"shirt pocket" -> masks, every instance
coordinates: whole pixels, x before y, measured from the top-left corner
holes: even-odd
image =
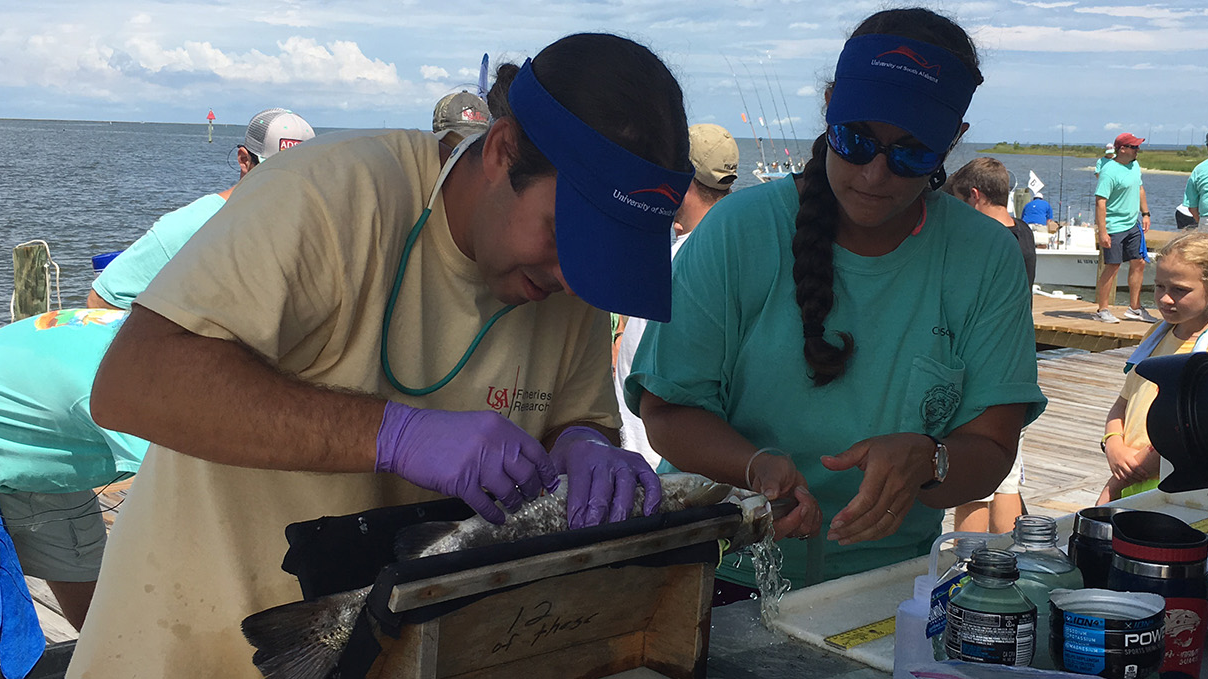
[[[899,431],[927,433],[937,437],[946,433],[950,422],[960,406],[963,390],[964,362],[955,356],[948,359],[952,365],[947,365],[925,356],[916,356],[912,361],[908,385],[900,412]]]

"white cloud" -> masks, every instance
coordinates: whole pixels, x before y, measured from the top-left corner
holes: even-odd
[[[422,77],[426,80],[436,80],[448,78],[448,72],[444,69],[439,67],[427,65],[421,65],[420,70]]]
[[[1203,31],[1184,29],[1140,30],[1131,26],[1118,26],[1090,29],[1070,29],[1054,26],[1021,25],[1007,26],[994,26],[988,25],[970,28],[981,46],[1003,51],[1048,52],[1083,52],[1102,53],[1109,50],[1118,60],[1123,55],[1133,51],[1170,52],[1201,51],[1203,47]]]
[[[1077,5],[1078,3],[1074,1],[1042,2],[1029,2],[1021,0],[1012,0],[1015,4],[1042,9],[1052,9],[1069,7]]]
[[[799,96],[814,96],[817,92],[816,88],[810,85],[806,85],[798,89],[796,93]]]
[[[788,28],[791,30],[815,30],[821,27],[820,25],[815,23],[797,22],[789,25]]]
[[[1109,131],[1115,131],[1123,129],[1124,125],[1120,123],[1116,123],[1108,123],[1104,125],[1104,130]]]
[[[1120,6],[1114,7],[1104,6],[1077,7],[1073,11],[1078,13],[1095,14],[1124,18],[1137,18],[1154,20],[1181,19],[1192,17],[1208,16],[1208,9],[1190,10],[1179,10],[1156,6]]]

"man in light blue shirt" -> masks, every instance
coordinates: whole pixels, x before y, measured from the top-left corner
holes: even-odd
[[[135,297],[141,293],[164,265],[224,204],[238,183],[221,193],[206,195],[183,207],[164,215],[139,239],[106,266],[93,283],[88,299],[88,307],[129,310]],[[273,108],[258,112],[248,125],[243,145],[238,146],[237,154],[241,180],[253,168],[279,151],[289,148],[315,136],[312,127],[298,115],[285,109]]]
[[[1125,318],[1153,323],[1158,320],[1141,306],[1140,295],[1145,265],[1143,245],[1145,232],[1150,228],[1150,215],[1139,165],[1136,161],[1139,149],[1144,139],[1124,132],[1115,139],[1116,156],[1114,161],[1103,164],[1096,190],[1096,221],[1099,244],[1103,252],[1104,266],[1096,284],[1097,311],[1094,319],[1108,323],[1116,323],[1120,320],[1108,309],[1115,296],[1116,276],[1123,261],[1130,261],[1128,277],[1129,307],[1124,314]]]

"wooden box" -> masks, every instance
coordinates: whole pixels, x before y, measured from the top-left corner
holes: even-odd
[[[731,515],[657,531],[396,585],[388,606],[393,613],[478,594],[487,596],[459,609],[423,623],[403,625],[399,639],[378,635],[383,650],[367,676],[371,679],[484,679],[488,678],[559,679],[594,679],[644,667],[671,679],[703,678],[706,670],[714,563],[701,563],[649,566],[611,564],[733,535],[740,517]]]

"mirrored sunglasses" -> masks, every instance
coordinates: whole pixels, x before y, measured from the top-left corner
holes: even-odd
[[[858,165],[868,164],[879,154],[885,154],[889,171],[901,177],[915,178],[933,174],[943,163],[945,154],[935,152],[921,146],[908,146],[897,144],[882,145],[875,137],[858,132],[846,124],[829,125],[827,132],[827,139],[829,147],[847,162]]]

